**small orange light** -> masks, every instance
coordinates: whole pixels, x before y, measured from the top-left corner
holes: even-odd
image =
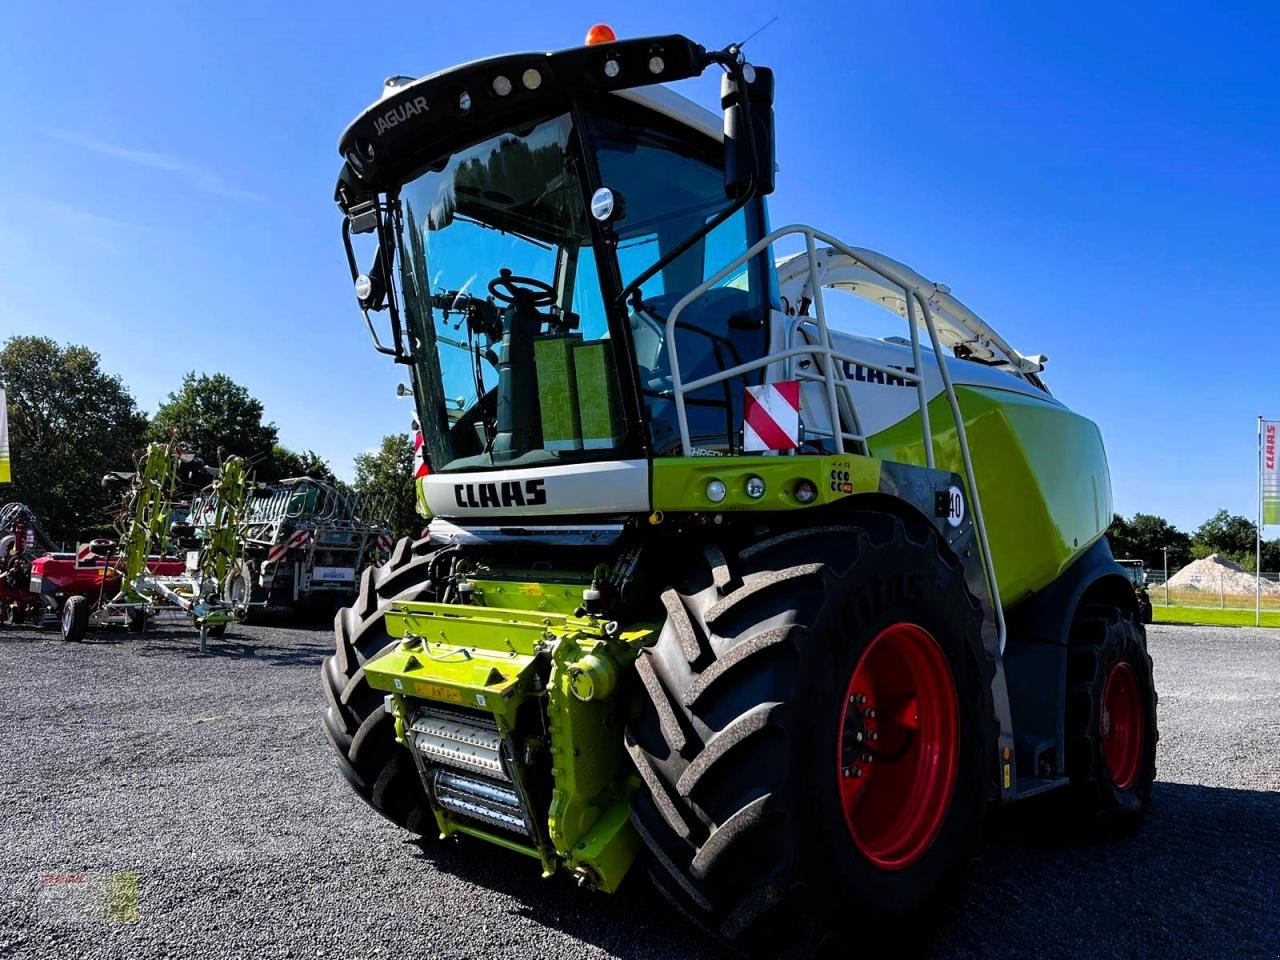
[[[585,41],[586,45],[594,45],[616,41],[616,35],[612,29],[608,25],[602,24],[595,24],[588,30]]]

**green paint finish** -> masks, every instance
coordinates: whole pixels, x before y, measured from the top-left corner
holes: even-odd
[[[1104,532],[1112,516],[1110,478],[1100,433],[1094,423],[1062,407],[1027,396],[999,390],[957,387],[956,392],[964,420],[984,511],[1002,603],[1008,607],[1052,582]],[[884,459],[922,465],[926,461],[918,414],[870,438],[871,452]],[[937,467],[965,475],[954,423],[945,396],[938,396],[929,406]]]
[[[425,519],[429,519],[433,516],[427,505],[424,488],[424,478],[419,478],[414,481],[414,485],[416,508],[416,512]]]
[[[408,750],[404,719],[417,700],[483,711],[494,716],[503,739],[541,740],[545,729],[522,730],[519,726],[520,706],[538,700],[546,715],[545,742],[552,775],[552,794],[545,816],[545,837],[532,846],[504,838],[438,810],[435,815],[442,834],[467,833],[540,858],[546,875],[562,866],[602,890],[615,891],[641,848],[627,817],[627,800],[637,783],[623,744],[623,727],[632,707],[630,667],[640,649],[652,640],[657,628],[645,623],[609,636],[602,621],[534,610],[405,601],[393,603],[386,617],[390,634],[403,640],[393,651],[365,664],[364,671],[372,688],[392,693],[398,742]],[[541,584],[542,596],[568,600],[573,587],[575,607],[581,600],[579,584]],[[484,580],[470,574],[494,596],[497,587],[531,586],[514,581]],[[512,765],[517,781],[527,782],[526,757],[516,756]]]
[[[491,579],[482,574],[469,574],[468,578],[474,587],[475,602],[486,607],[492,607],[570,615],[583,604],[583,590],[590,585],[590,580],[579,582],[557,582],[545,583],[517,580]]]
[[[574,362],[575,346],[582,343],[580,335],[557,337],[542,337],[534,340],[535,362],[538,381],[543,447],[549,450],[582,449],[582,427]]]
[[[470,824],[446,818],[447,827],[442,832],[442,840],[455,833],[472,836],[511,851],[519,853],[541,860],[542,856],[538,850],[531,846],[501,835]]]
[[[387,615],[388,633],[407,640],[385,655],[365,665],[365,674],[373,688],[406,696],[489,712],[509,726],[514,722],[515,709],[535,685],[535,647],[547,636],[547,625],[518,611],[493,611],[483,608],[421,603],[397,603]]]
[[[620,440],[622,413],[611,342],[605,339],[577,344],[573,350],[573,364],[580,418],[582,446],[587,449],[606,449],[615,447]]]
[[[851,454],[830,456],[782,456],[674,457],[656,459],[652,465],[653,510],[665,512],[696,511],[734,512],[739,511],[772,511],[800,509],[828,504],[855,493],[875,492],[879,486],[880,460]],[[796,485],[806,478],[817,487],[817,498],[810,504],[800,504],[795,497]],[[765,480],[765,495],[758,499],[748,497],[745,484],[752,475]],[[726,497],[721,503],[713,502],[707,495],[707,483],[718,479],[726,485]]]
[[[552,653],[553,667],[547,690],[547,712],[553,780],[553,790],[547,819],[549,835],[557,854],[574,868],[583,867],[591,882],[610,892],[617,887],[635,855],[635,837],[628,823],[606,824],[585,847],[578,847],[600,824],[605,813],[626,804],[628,775],[633,769],[624,749],[625,700],[608,696],[613,690],[601,691],[602,698],[584,701],[575,690],[586,661],[605,661],[629,667],[642,643],[650,639],[650,631],[637,631],[612,640],[593,640],[581,635],[566,635]]]
[[[604,811],[589,831],[576,843],[567,859],[567,865],[574,873],[580,870],[588,876],[599,890],[609,893],[615,892],[626,872],[642,851],[641,840],[630,824],[630,809],[628,800],[622,798]],[[639,784],[628,782],[628,794]]]

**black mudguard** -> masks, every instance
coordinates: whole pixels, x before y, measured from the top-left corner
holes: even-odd
[[[1004,659],[1014,729],[1019,780],[1065,776],[1064,764],[1067,646],[1077,610],[1084,601],[1107,602],[1137,615],[1137,604],[1131,581],[1115,561],[1105,536],[1094,543],[1054,582],[1006,611],[1007,638]]]

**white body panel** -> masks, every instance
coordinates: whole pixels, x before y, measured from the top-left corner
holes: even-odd
[[[871,436],[915,414],[919,408],[915,385],[903,381],[891,383],[886,375],[863,366],[846,363],[843,370],[847,390],[859,415],[864,433]],[[955,387],[972,386],[1002,390],[1033,397],[1042,402],[1058,405],[1058,401],[1026,380],[1001,370],[978,363],[948,357],[945,362]],[[872,364],[912,371],[911,346],[888,341],[866,338],[840,331],[832,331],[833,346],[842,353],[865,359]],[[926,395],[931,401],[943,392],[943,385],[933,351],[921,348],[921,363]],[[802,411],[825,411],[821,382],[809,381],[804,384]]]
[[[428,508],[434,516],[465,518],[544,514],[557,516],[648,511],[650,507],[648,464],[643,460],[552,465],[487,472],[433,474],[422,478],[421,484]]]

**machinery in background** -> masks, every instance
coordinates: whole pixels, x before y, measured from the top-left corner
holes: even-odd
[[[52,552],[57,548],[33,511],[23,503],[11,502],[0,507],[0,623],[9,622],[20,625],[29,621],[38,623],[45,608],[44,599],[30,591],[31,563],[44,553]]]
[[[228,624],[243,618],[249,607],[238,530],[250,481],[243,460],[232,456],[215,469],[171,442],[151,444],[140,458],[135,473],[108,473],[103,484],[124,486],[123,506],[117,518],[118,540],[97,540],[81,546],[73,557],[55,554],[33,561],[30,590],[47,598],[59,617],[64,640],[79,641],[94,627],[123,626],[139,632],[161,614],[174,613],[198,627],[202,652],[208,636],[222,636]]]
[[[248,582],[252,584],[251,599],[257,609],[276,614],[288,614],[307,606],[339,607],[354,601],[360,574],[369,566],[380,566],[391,554],[392,530],[376,506],[327,482],[309,477],[298,477],[259,487],[249,495],[241,528]]]
[[[1139,612],[1139,616],[1143,624],[1149,624],[1153,622],[1153,609],[1149,592],[1150,578],[1145,569],[1145,563],[1141,560],[1122,559],[1115,561],[1121,566],[1132,581]]]

